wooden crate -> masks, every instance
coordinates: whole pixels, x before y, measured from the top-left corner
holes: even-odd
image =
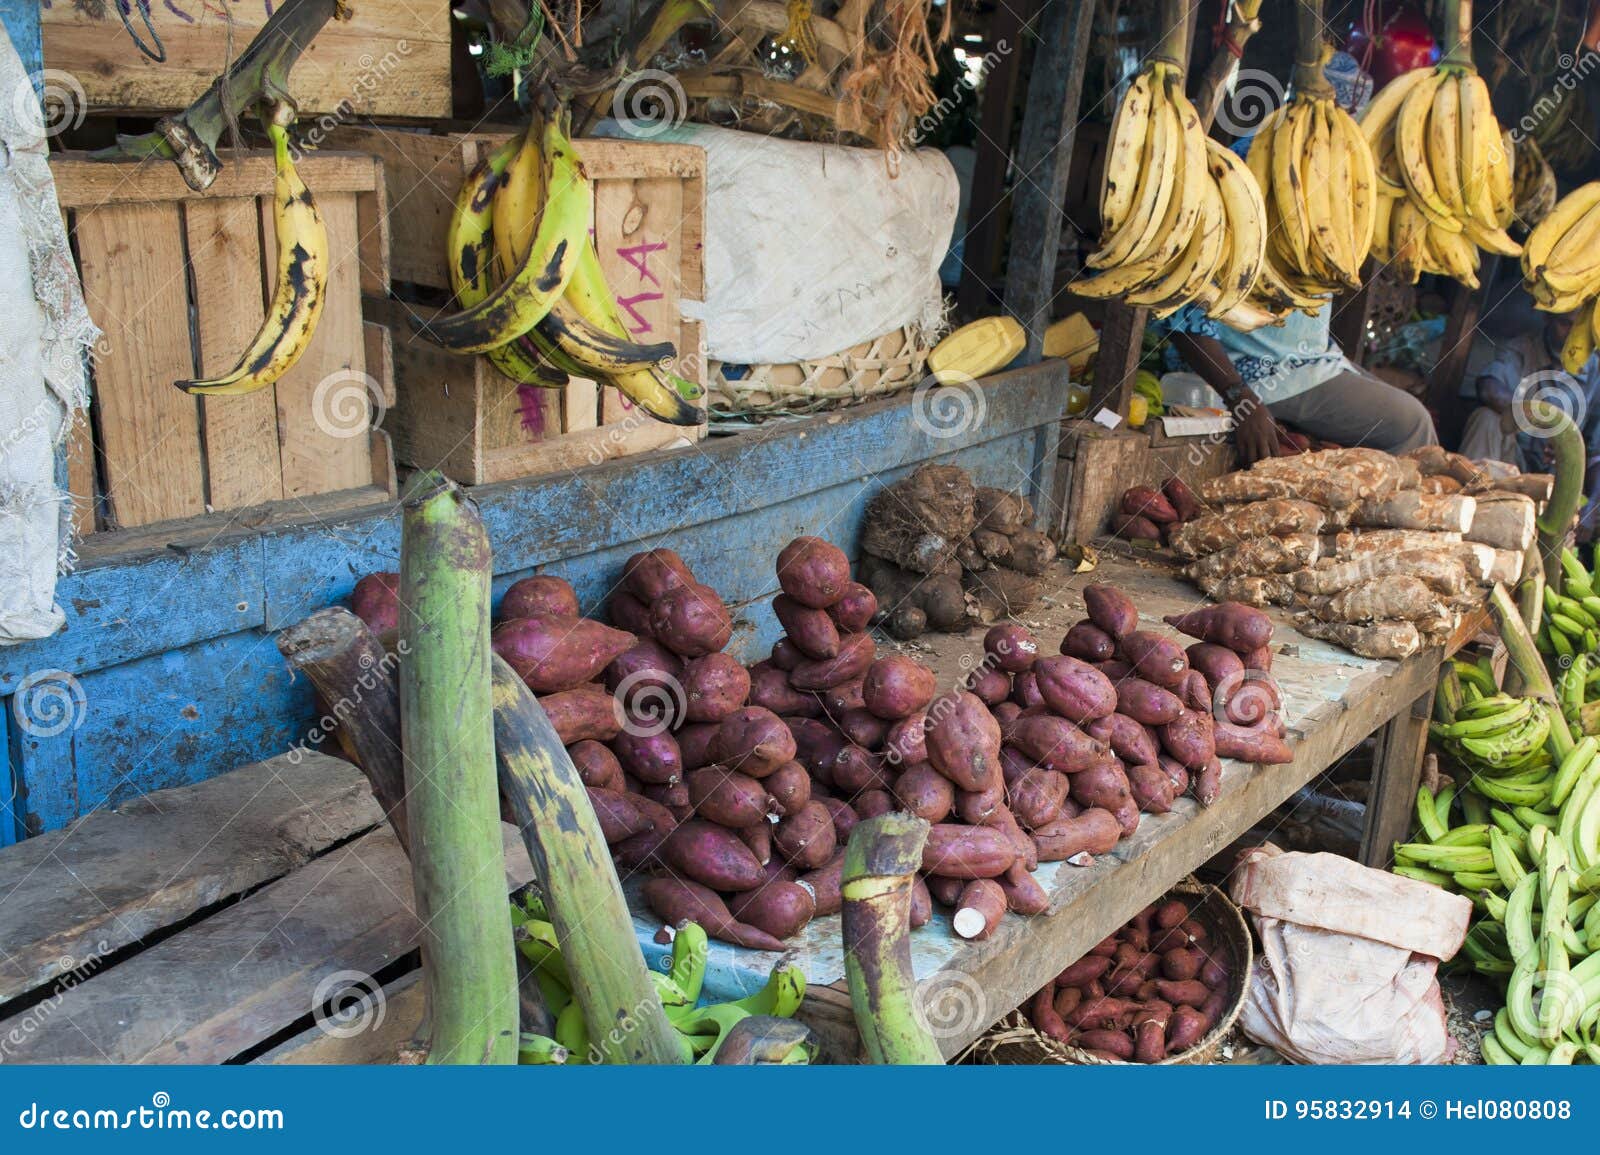
[[[1109,429],[1088,420],[1064,420],[1055,487],[1057,510],[1053,534],[1062,545],[1087,545],[1105,531],[1125,489],[1138,485],[1158,486],[1175,475],[1192,484],[1232,471],[1238,461],[1231,436],[1166,438],[1154,420],[1145,430]]]
[[[324,217],[333,256],[327,298],[314,338],[295,366],[273,386],[243,397],[192,397],[175,388],[173,381],[228,369],[258,330],[277,277],[272,209],[273,163],[269,153],[225,155],[223,173],[204,195],[192,192],[167,162],[104,164],[65,153],[51,159],[58,197],[72,231],[86,302],[103,335],[92,357],[94,396],[90,418],[68,449],[68,481],[77,503],[80,532],[116,529],[334,492],[394,493],[393,467],[386,437],[371,428],[373,411],[392,404],[393,380],[387,330],[363,321],[361,292],[387,285],[386,193],[378,163],[372,156],[317,154],[298,166]]]
[[[483,358],[454,356],[416,335],[406,316],[411,310],[426,316],[433,310],[391,302],[368,302],[369,315],[390,326],[395,358],[396,404],[386,421],[399,461],[419,467],[435,467],[464,484],[480,484],[567,470],[702,437],[705,429],[665,425],[638,412],[614,389],[578,379],[561,391],[520,388]],[[672,340],[678,347],[677,373],[704,385],[706,379],[700,322],[684,317],[681,303],[703,298],[704,152],[693,146],[586,138],[578,146],[595,191],[595,238],[600,260],[635,337]],[[449,290],[445,238],[457,191],[484,156],[511,136],[509,131],[433,135],[346,127],[333,134],[332,145],[372,153],[383,161],[390,211],[393,280],[408,289]]]
[[[183,108],[203,94],[231,57],[238,56],[282,0],[230,0],[222,5],[204,0],[166,0],[148,5],[149,16],[167,52],[162,64],[145,57],[132,43],[113,4],[54,0],[44,5],[41,15],[45,67],[72,75],[90,110],[154,112]],[[435,117],[451,115],[450,17],[448,4],[418,4],[403,0],[360,0],[349,21],[330,21],[303,53],[292,71],[292,90],[304,114]],[[142,21],[135,9],[131,23],[143,33]]]

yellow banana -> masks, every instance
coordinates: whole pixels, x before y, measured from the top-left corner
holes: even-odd
[[[1355,255],[1355,234],[1352,160],[1345,142],[1333,123],[1336,106],[1332,100],[1317,102],[1316,120],[1313,126],[1311,149],[1313,157],[1308,159],[1308,201],[1313,209],[1313,229],[1323,258],[1347,287],[1359,287],[1360,267]]]
[[[1120,227],[1102,237],[1102,247],[1087,258],[1088,267],[1099,269],[1113,268],[1141,258],[1152,244],[1164,219],[1175,188],[1177,159],[1181,149],[1177,111],[1166,98],[1164,80],[1168,66],[1157,64],[1152,71],[1152,110],[1133,207]]]
[[[1490,151],[1488,185],[1497,225],[1504,228],[1514,219],[1517,196],[1515,192],[1517,171],[1515,158],[1516,148],[1511,134],[1507,131],[1500,134]]]
[[[1524,246],[1522,265],[1525,276],[1530,282],[1539,279],[1551,251],[1557,243],[1600,203],[1600,180],[1579,187],[1560,200],[1550,212],[1531,232]]]
[[[1425,70],[1419,69],[1404,73],[1392,80],[1374,95],[1363,111],[1360,120],[1361,130],[1375,153],[1381,152],[1381,139],[1394,133],[1397,117],[1406,99],[1414,88],[1430,74]]]
[[[1476,274],[1478,263],[1477,248],[1461,233],[1453,233],[1443,229],[1430,222],[1427,233],[1427,245],[1439,266],[1451,277],[1474,289],[1480,286]]]
[[[1374,231],[1369,251],[1372,258],[1384,264],[1388,264],[1392,260],[1393,252],[1390,245],[1393,211],[1397,202],[1395,198],[1381,195],[1374,198]]]
[[[1487,85],[1476,72],[1464,72],[1457,80],[1461,118],[1460,161],[1463,198],[1468,217],[1487,227],[1499,227],[1497,212],[1490,186],[1491,154],[1497,150],[1500,133],[1494,117]]]
[[[1165,73],[1166,99],[1176,113],[1180,141],[1174,190],[1155,242],[1147,255],[1163,266],[1177,259],[1188,247],[1199,222],[1205,188],[1210,184],[1205,157],[1205,137],[1197,111],[1183,92],[1181,71],[1172,70]]]
[[[1152,128],[1152,103],[1151,80],[1149,71],[1141,71],[1131,82],[1114,115],[1109,138],[1100,202],[1101,230],[1104,235],[1114,234],[1124,223],[1133,207],[1139,179],[1139,162],[1144,153],[1145,141]]]
[[[1309,251],[1312,240],[1312,223],[1306,216],[1304,158],[1313,105],[1306,101],[1297,99],[1292,101],[1274,133],[1272,156],[1272,194],[1282,225],[1278,236],[1282,236],[1290,266],[1303,272],[1311,268]]]
[[[1600,206],[1596,206],[1553,245],[1538,273],[1547,286],[1557,294],[1580,293],[1586,296],[1593,293],[1600,273]]]
[[[1460,220],[1467,216],[1462,185],[1462,172],[1460,160],[1461,124],[1460,90],[1452,73],[1444,73],[1442,81],[1434,86],[1432,109],[1427,124],[1427,165],[1438,193],[1453,218]]]
[[[1446,231],[1459,231],[1461,227],[1440,195],[1430,169],[1428,153],[1428,127],[1435,95],[1444,80],[1444,75],[1436,70],[1427,74],[1410,88],[1401,106],[1395,126],[1397,154],[1407,186],[1419,208],[1430,221]]]
[[[1230,149],[1208,138],[1206,142],[1209,170],[1216,183],[1225,211],[1228,248],[1224,264],[1216,273],[1219,292],[1207,312],[1214,317],[1221,317],[1242,305],[1250,295],[1260,276],[1266,253],[1266,211],[1261,192],[1250,170]]]
[[[1202,169],[1199,182],[1201,195],[1200,221],[1191,231],[1189,243],[1161,276],[1144,289],[1128,294],[1127,299],[1130,303],[1149,307],[1166,316],[1193,300],[1213,272],[1221,255],[1225,234],[1226,217],[1220,193],[1206,171]]]
[[[1596,301],[1590,301],[1588,305],[1588,321],[1593,339],[1600,347],[1600,308],[1596,308]],[[1597,948],[1600,948],[1600,943],[1597,943]]]
[[[1576,320],[1563,347],[1562,358],[1564,370],[1575,376],[1581,372],[1596,348],[1592,320],[1593,302],[1590,302]]]
[[[508,277],[520,266],[523,254],[531,250],[545,192],[543,176],[542,132],[531,129],[522,135],[520,145],[512,153],[503,178],[497,184],[493,197],[493,248],[501,273]]]
[[[1468,219],[1465,223],[1466,235],[1472,242],[1481,248],[1499,255],[1513,258],[1521,256],[1522,248],[1502,227],[1482,225],[1477,219]]]
[[[266,126],[274,151],[275,176],[273,202],[277,273],[273,299],[257,335],[232,370],[220,377],[173,382],[185,392],[213,396],[247,395],[274,383],[295,364],[311,341],[323,306],[330,267],[330,254],[326,230],[311,194],[296,172],[288,148],[287,128],[274,117]]]
[[[1330,122],[1335,134],[1342,137],[1349,157],[1351,189],[1354,266],[1358,274],[1371,250],[1377,226],[1377,201],[1383,198],[1379,195],[1375,159],[1355,120],[1335,103],[1330,107]]]

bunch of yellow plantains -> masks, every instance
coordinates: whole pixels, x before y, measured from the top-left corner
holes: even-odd
[[[1265,207],[1258,187],[1235,154],[1206,136],[1197,111],[1184,93],[1182,68],[1160,58],[1132,80],[1114,116],[1101,199],[1102,244],[1087,262],[1100,272],[1073,284],[1073,291],[1086,297],[1117,297],[1165,316],[1194,301],[1215,318],[1249,320],[1249,298],[1263,267],[1267,240]]]
[[[710,947],[705,930],[691,921],[676,931],[668,971],[649,971],[668,1018],[677,1031],[684,1061],[710,1065],[730,1061],[789,1065],[809,1063],[814,1050],[809,1031],[799,1023],[766,1020],[791,1020],[802,1004],[806,983],[798,966],[775,968],[763,990],[734,1002],[698,1006]],[[572,991],[574,980],[562,957],[553,924],[547,920],[542,900],[526,887],[513,895],[511,906],[514,939],[522,956],[527,960],[554,1023],[552,1036],[523,1033],[518,1054],[523,1065],[593,1063],[590,1028]],[[765,1017],[758,1032],[745,1032],[738,1024],[755,1017]],[[741,1052],[736,1061],[723,1050],[736,1037]]]
[[[425,336],[453,352],[486,355],[503,373],[522,384],[559,389],[575,375],[611,384],[656,419],[679,425],[700,424],[705,414],[695,403],[703,388],[662,368],[677,352],[670,343],[644,344],[632,340],[601,268],[591,235],[594,197],[577,151],[567,134],[564,114],[550,93],[540,93],[529,130],[496,150],[467,178],[458,196],[447,237],[447,261],[460,312],[418,325]]]
[[[1525,284],[1539,309],[1560,313],[1577,311],[1578,316],[1563,350],[1563,365],[1569,373],[1578,374],[1600,342],[1600,321],[1595,304],[1600,292],[1600,182],[1591,182],[1564,196],[1530,234],[1521,255]]]
[[[1376,160],[1380,200],[1373,252],[1414,283],[1423,272],[1446,275],[1476,289],[1480,248],[1505,256],[1518,256],[1522,249],[1505,231],[1515,213],[1514,146],[1495,118],[1487,85],[1472,64],[1470,45],[1471,0],[1453,0],[1445,5],[1447,26],[1454,32],[1453,48],[1435,68],[1410,71],[1393,80],[1373,98],[1362,116],[1361,128]]]

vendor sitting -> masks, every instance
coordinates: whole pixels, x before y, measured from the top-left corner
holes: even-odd
[[[1311,316],[1295,310],[1284,324],[1243,332],[1208,318],[1202,309],[1191,304],[1164,323],[1176,352],[1224,401],[1233,414],[1235,439],[1241,459],[1247,464],[1277,454],[1281,432],[1276,421],[1284,421],[1314,437],[1349,447],[1370,447],[1397,454],[1438,442],[1430,413],[1415,397],[1363,371],[1348,360],[1329,334],[1330,305]]]

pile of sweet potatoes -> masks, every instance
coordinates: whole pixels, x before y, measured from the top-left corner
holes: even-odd
[[[1229,948],[1183,900],[1170,898],[1149,906],[1039,990],[1025,1009],[1028,1019],[1038,1032],[1106,1060],[1154,1064],[1194,1048],[1217,1024],[1229,1006],[1230,980],[1235,963]]]
[[[1109,529],[1113,535],[1134,542],[1165,543],[1170,533],[1183,524],[1200,516],[1207,511],[1187,483],[1174,475],[1159,488],[1147,485],[1133,486],[1124,491],[1117,508],[1111,515]]]

